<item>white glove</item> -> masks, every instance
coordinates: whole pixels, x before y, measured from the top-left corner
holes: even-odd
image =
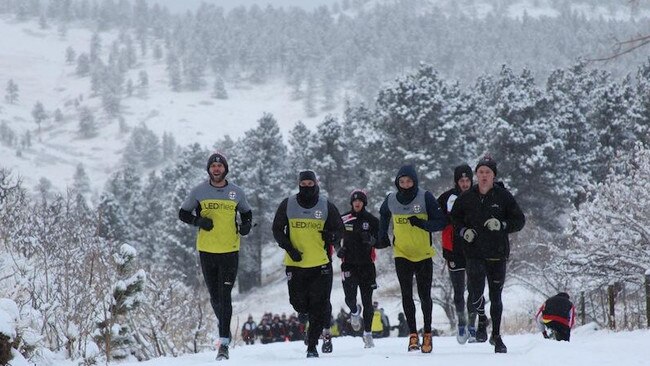
[[[466,241],[469,243],[473,242],[476,236],[476,231],[472,229],[465,229],[462,235],[465,241]]]
[[[501,221],[495,218],[491,218],[486,221],[485,221],[484,225],[488,230],[493,231],[499,231],[502,229],[502,225]],[[503,226],[504,226],[505,229],[505,223]]]

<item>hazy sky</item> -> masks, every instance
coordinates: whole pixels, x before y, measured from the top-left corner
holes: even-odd
[[[167,7],[172,12],[183,12],[187,10],[195,10],[202,2],[214,4],[222,7],[227,10],[239,6],[244,6],[249,7],[255,3],[264,8],[268,3],[275,7],[283,7],[298,6],[310,10],[322,5],[331,5],[337,2],[341,2],[338,0],[147,0],[151,4],[156,2]]]

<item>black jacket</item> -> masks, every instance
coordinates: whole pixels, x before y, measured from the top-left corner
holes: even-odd
[[[467,258],[500,259],[508,259],[510,248],[508,234],[521,230],[525,224],[525,216],[510,192],[499,184],[495,184],[493,188],[484,195],[479,192],[478,185],[474,186],[460,196],[455,202],[451,215],[456,235],[462,236],[463,229],[474,229],[477,234],[473,242],[469,243],[463,240],[464,253]],[[490,231],[484,225],[489,218],[495,218],[506,224],[504,229],[497,231]]]
[[[374,262],[374,246],[370,246],[366,243],[364,243],[363,236],[370,236],[365,239],[371,239],[372,242],[376,244],[378,238],[379,220],[373,215],[368,212],[364,208],[361,212],[357,213],[353,211],[349,211],[342,215],[342,220],[345,226],[345,231],[343,237],[343,247],[345,247],[345,255],[343,261],[350,264],[368,264]]]
[[[443,212],[448,221],[447,225],[443,231],[443,243],[442,247],[443,251],[443,257],[448,260],[453,261],[458,261],[458,258],[464,257],[463,248],[463,239],[453,228],[451,220],[451,213],[448,209],[448,203],[449,199],[452,195],[458,198],[462,192],[457,186],[441,194],[437,200],[442,212]],[[448,238],[444,238],[446,234],[451,235],[451,242],[447,243]],[[447,248],[449,243],[452,248]]]
[[[280,247],[286,250],[288,248],[292,246],[290,239],[289,226],[289,221],[286,213],[287,211],[288,198],[285,198],[278,207],[272,225],[272,230],[274,238]],[[334,241],[330,243],[325,243],[325,249],[331,257],[331,251],[329,247],[332,244],[336,250],[340,247],[340,241],[343,235],[344,228],[341,220],[339,211],[334,204],[328,201],[327,203],[328,211],[327,219],[324,225],[324,230],[334,234]],[[302,205],[299,199],[299,205]]]

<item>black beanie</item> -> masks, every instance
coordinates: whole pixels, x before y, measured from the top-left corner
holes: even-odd
[[[356,200],[361,200],[365,208],[367,205],[367,197],[366,193],[361,190],[354,190],[351,195],[350,198],[350,204],[351,204]]]
[[[487,155],[482,158],[479,161],[476,166],[475,171],[477,171],[479,167],[484,166],[490,168],[493,172],[496,177],[497,173],[497,163],[491,156]]]
[[[299,182],[305,180],[311,180],[318,184],[318,180],[317,180],[315,172],[310,170],[304,170],[306,171],[301,171],[299,174],[299,178],[298,180]]]
[[[472,181],[473,177],[473,173],[470,166],[467,164],[463,164],[456,167],[455,166],[454,173],[454,183],[457,184],[460,179],[465,177],[469,178],[470,182]]]
[[[209,158],[207,164],[207,169],[209,175],[209,169],[212,163],[218,162],[219,163],[223,164],[225,168],[224,177],[228,174],[229,169],[227,160],[226,160],[225,156],[219,153],[213,153]]]

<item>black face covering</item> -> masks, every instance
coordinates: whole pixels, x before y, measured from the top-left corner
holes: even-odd
[[[398,191],[396,195],[397,200],[401,203],[404,204],[410,203],[415,197],[417,192],[418,187],[415,185],[408,189],[404,189],[400,187],[399,186]]]
[[[305,208],[311,208],[316,204],[318,199],[319,189],[318,185],[313,185],[315,186],[307,187],[299,186],[299,192],[297,196],[299,204]]]

